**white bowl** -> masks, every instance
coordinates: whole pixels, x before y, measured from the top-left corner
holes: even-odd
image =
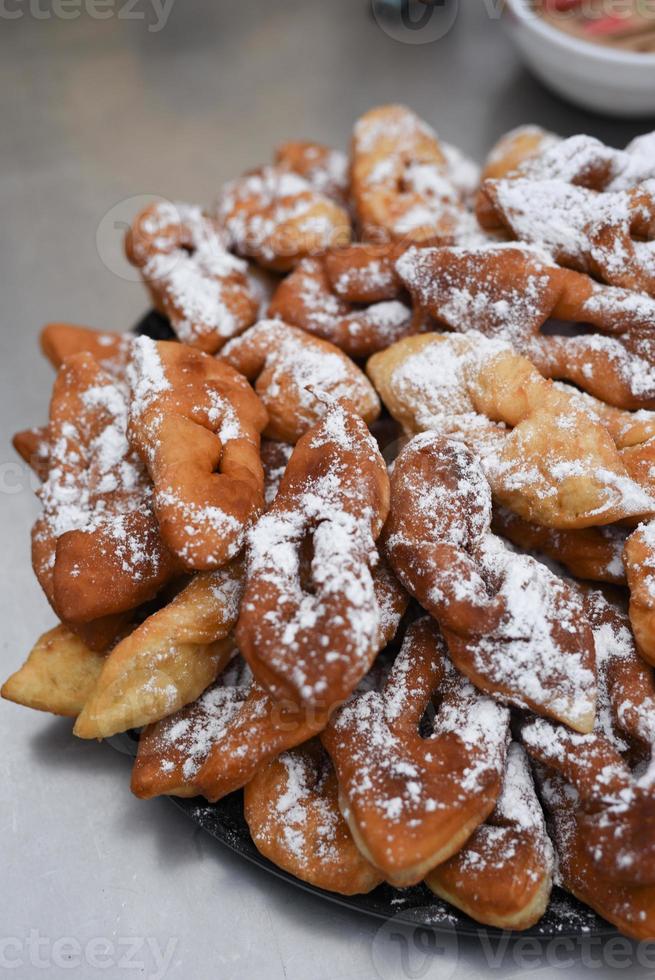
[[[578,39],[550,25],[532,10],[530,0],[506,0],[504,19],[505,26],[530,68],[549,87],[565,98],[585,108],[611,115],[631,117],[655,113],[655,54],[642,54],[623,51]]]

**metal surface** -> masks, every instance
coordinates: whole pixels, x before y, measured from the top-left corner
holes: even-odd
[[[3,527],[2,602],[2,675],[18,667],[34,638],[53,621],[29,567],[29,527],[36,512],[29,474],[16,461],[7,443],[15,429],[44,421],[52,372],[37,353],[37,330],[48,319],[67,319],[106,328],[127,328],[148,305],[121,257],[121,224],[138,206],[130,198],[153,194],[210,202],[222,180],[269,157],[273,143],[286,137],[311,137],[346,146],[352,119],[372,104],[395,99],[409,103],[438,127],[443,136],[478,157],[498,134],[519,122],[536,121],[565,133],[586,130],[620,145],[646,127],[585,116],[546,93],[521,67],[497,24],[485,11],[498,5],[464,1],[453,29],[441,40],[428,44],[399,43],[379,28],[362,0],[304,0],[270,2],[175,0],[167,24],[156,33],[132,15],[147,10],[145,0],[127,12],[123,2],[101,8],[108,19],[91,17],[92,0],[68,0],[55,9],[66,14],[88,11],[75,19],[41,16],[49,4],[11,0],[0,6],[0,144],[2,347],[0,494]],[[0,972],[14,964],[13,976],[129,976],[130,960],[142,962],[141,977],[164,975],[157,959],[164,957],[167,977],[326,980],[409,976],[386,927],[294,889],[220,848],[164,799],[142,804],[128,794],[128,764],[111,747],[72,739],[69,722],[0,704],[3,746],[0,794]],[[486,976],[495,961],[477,945],[462,942],[431,952],[419,976],[444,978]],[[566,970],[539,961],[540,977],[577,978],[582,951],[576,947]],[[526,971],[515,959],[499,960],[505,978]],[[596,977],[610,976],[610,968],[594,970]]]

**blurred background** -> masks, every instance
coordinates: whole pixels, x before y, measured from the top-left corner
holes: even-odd
[[[0,15],[1,194],[4,227],[1,260],[7,332],[31,335],[45,320],[62,318],[110,329],[124,329],[144,309],[145,293],[121,257],[122,226],[136,211],[143,196],[157,195],[210,204],[225,179],[268,160],[275,144],[291,137],[316,139],[346,148],[354,118],[375,103],[404,101],[433,124],[444,138],[480,159],[498,135],[518,123],[533,121],[564,134],[587,131],[619,146],[647,127],[647,122],[611,120],[579,110],[546,91],[525,69],[499,22],[500,0],[462,0],[438,5],[425,28],[406,29],[383,0],[288,0],[88,0],[2,0]],[[22,370],[34,370],[32,343],[25,346]]]

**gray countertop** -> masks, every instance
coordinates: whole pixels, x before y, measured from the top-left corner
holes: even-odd
[[[209,203],[223,180],[269,158],[272,146],[285,137],[308,137],[346,147],[354,117],[375,103],[394,100],[408,102],[450,140],[478,158],[500,133],[521,122],[534,121],[565,133],[587,131],[621,145],[647,124],[615,123],[578,112],[544,91],[522,68],[497,22],[485,12],[498,4],[464,1],[452,31],[435,43],[407,44],[391,37],[376,24],[364,0],[240,0],[175,0],[167,24],[155,32],[150,0],[110,3],[71,0],[54,9],[70,18],[42,16],[51,4],[8,0],[0,13],[0,80],[2,344],[0,503],[3,525],[1,675],[19,666],[35,638],[54,621],[29,568],[29,528],[37,511],[29,474],[14,458],[8,441],[15,430],[45,420],[52,373],[37,351],[37,331],[46,320],[61,319],[112,329],[126,329],[147,307],[146,296],[121,258],[122,225],[151,194]],[[308,896],[238,859],[198,830],[166,800],[139,802],[128,792],[129,760],[109,746],[73,739],[68,722],[2,703],[0,970],[16,976],[71,976],[163,976],[158,957],[165,957],[167,977],[271,978],[306,979],[488,976],[492,962],[481,948],[463,943],[424,955],[410,943],[406,963],[394,931]],[[562,959],[527,961],[507,952],[499,975],[579,976],[577,947],[568,969],[554,970]]]

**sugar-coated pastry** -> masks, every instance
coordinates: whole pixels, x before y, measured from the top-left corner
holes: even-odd
[[[270,438],[294,443],[324,416],[334,401],[347,402],[369,424],[380,413],[380,403],[376,392],[364,373],[336,346],[278,320],[262,320],[244,334],[230,342],[221,352],[221,357],[251,381],[268,415],[268,423],[264,434]]]

